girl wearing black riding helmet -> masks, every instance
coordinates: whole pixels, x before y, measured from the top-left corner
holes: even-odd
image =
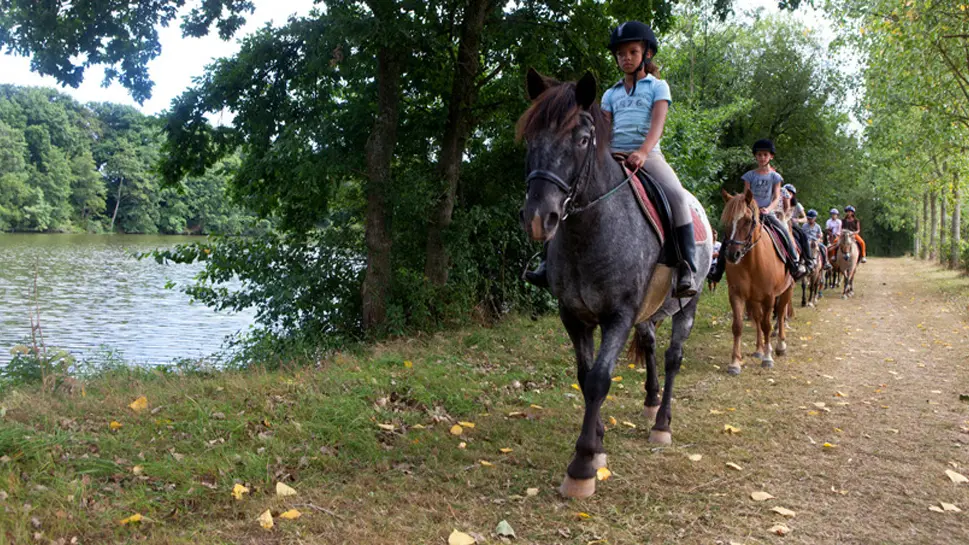
[[[695,296],[694,275],[696,268],[694,261],[695,243],[688,193],[684,189],[674,171],[665,160],[659,145],[671,99],[669,85],[659,78],[659,69],[652,60],[660,45],[649,25],[636,21],[628,21],[615,28],[610,35],[609,48],[625,77],[604,93],[600,105],[611,123],[611,147],[614,152],[627,153],[626,164],[632,170],[643,169],[660,185],[669,201],[674,229],[673,238],[678,261],[674,296],[679,297]]]

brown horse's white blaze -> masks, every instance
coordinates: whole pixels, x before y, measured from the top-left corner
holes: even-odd
[[[742,336],[745,310],[749,315],[756,329],[757,345],[754,357],[762,360],[762,367],[774,367],[773,355],[774,349],[771,345],[772,313],[778,316],[778,343],[776,350],[778,355],[783,355],[786,350],[786,328],[787,312],[793,293],[793,279],[787,272],[785,265],[774,249],[766,229],[760,221],[758,208],[750,191],[734,196],[722,191],[726,205],[721,220],[722,225],[730,226],[730,238],[722,243],[727,259],[726,271],[729,294],[733,317],[732,331],[734,340],[731,362],[728,367],[728,373],[733,375],[740,374],[743,365]]]

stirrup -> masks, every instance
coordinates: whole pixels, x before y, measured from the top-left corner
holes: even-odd
[[[676,284],[674,288],[674,297],[679,298],[688,298],[696,295],[697,291],[693,286],[694,276],[693,272],[689,265],[685,263],[681,263],[677,268]]]

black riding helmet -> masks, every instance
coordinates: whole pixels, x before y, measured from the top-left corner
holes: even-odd
[[[623,43],[636,42],[643,42],[648,50],[652,50],[654,57],[658,50],[658,42],[651,28],[644,23],[637,21],[627,21],[616,27],[611,33],[608,47],[615,58],[618,47]],[[646,65],[647,61],[644,51],[643,59],[637,71]],[[635,93],[636,85],[635,81],[631,92]]]
[[[753,154],[759,151],[769,151],[772,155],[776,155],[776,150],[773,142],[769,139],[761,139],[756,141],[753,145],[752,150]]]

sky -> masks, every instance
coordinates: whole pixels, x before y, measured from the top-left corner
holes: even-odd
[[[99,67],[90,67],[86,70],[84,82],[76,89],[60,86],[53,77],[39,75],[30,71],[29,58],[0,54],[0,83],[28,86],[45,86],[57,88],[81,102],[104,101],[132,105],[147,114],[158,114],[170,106],[172,100],[193,84],[192,79],[203,74],[206,66],[214,59],[230,56],[239,50],[238,38],[224,41],[214,34],[201,38],[183,38],[177,23],[159,30],[162,53],[148,65],[150,76],[155,85],[152,91],[152,98],[139,106],[119,83],[114,83],[106,88],[102,87],[103,69]],[[275,27],[283,25],[291,14],[306,15],[313,7],[313,0],[254,0],[255,12],[247,17],[247,24],[236,36],[245,36],[269,22]],[[819,31],[824,41],[829,41],[833,36],[830,26],[821,13],[809,7],[803,7],[794,15],[810,28]],[[734,5],[736,13],[762,8],[768,13],[778,12],[776,0],[737,0]]]

